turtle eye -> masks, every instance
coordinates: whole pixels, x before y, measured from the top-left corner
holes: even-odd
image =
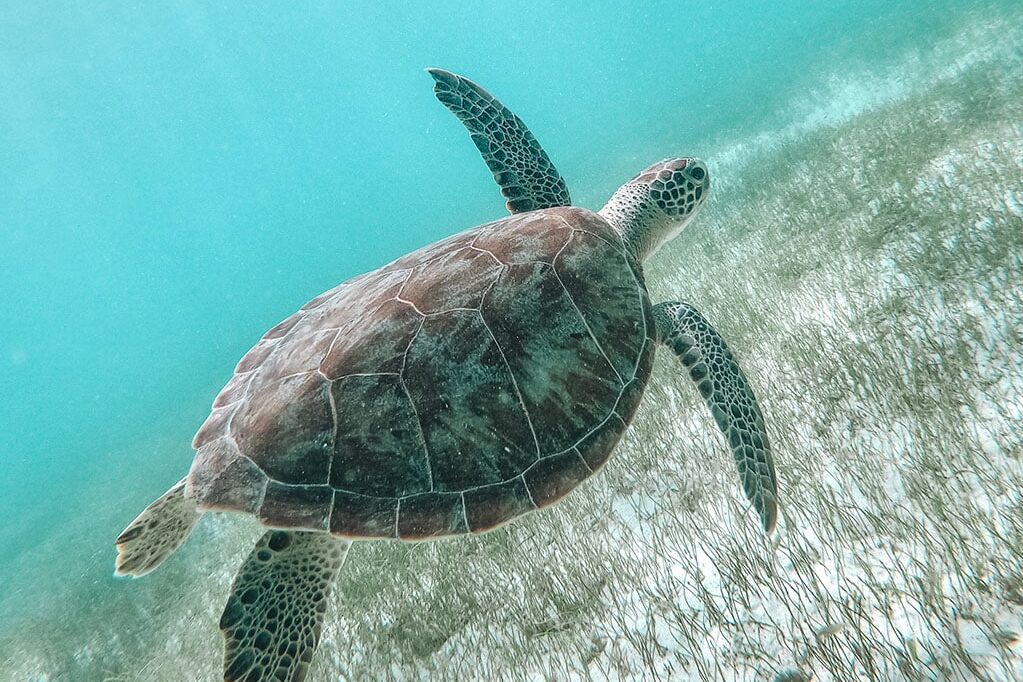
[[[691,170],[690,174],[693,179],[697,180],[701,180],[706,176],[705,170],[701,167],[697,166]]]

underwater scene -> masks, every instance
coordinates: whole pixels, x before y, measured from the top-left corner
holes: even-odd
[[[1023,681],[1023,4],[1012,0],[697,2],[168,3],[8,2],[0,14],[0,681],[427,680]]]

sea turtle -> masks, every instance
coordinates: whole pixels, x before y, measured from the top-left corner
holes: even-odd
[[[675,158],[655,163],[624,184],[598,213],[572,206],[566,184],[522,121],[474,82],[446,71],[431,68],[437,98],[463,122],[499,185],[512,215],[429,245],[318,296],[271,330],[243,357],[194,440],[195,458],[188,475],[142,512],[117,539],[116,574],[139,576],[153,570],[184,542],[204,511],[240,511],[255,515],[268,528],[237,574],[220,623],[225,639],[224,680],[303,680],[317,645],[332,584],[353,541],[384,538],[417,541],[484,532],[559,500],[602,467],[635,413],[651,372],[655,347],[666,346],[679,356],[731,446],[744,490],[769,534],[777,518],[777,487],[764,422],[752,390],[722,338],[693,306],[679,302],[650,303],[641,264],[689,223],[707,199],[710,181],[706,165],[696,158]]]

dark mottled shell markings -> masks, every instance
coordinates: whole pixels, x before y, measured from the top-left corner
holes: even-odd
[[[188,481],[202,508],[248,511],[270,526],[326,530],[345,537],[395,537],[411,540],[484,531],[559,499],[604,464],[636,408],[650,372],[653,354],[651,307],[635,262],[626,254],[620,238],[602,218],[580,208],[555,208],[518,215],[448,238],[326,292],[274,328],[243,358],[193,442],[198,453]]]

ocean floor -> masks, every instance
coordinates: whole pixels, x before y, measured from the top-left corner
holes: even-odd
[[[1023,680],[1023,206],[1023,23],[1002,18],[974,22],[925,53],[908,54],[884,73],[838,73],[796,103],[789,127],[718,143],[707,157],[714,179],[714,195],[695,224],[647,268],[653,299],[682,298],[697,304],[729,341],[762,401],[781,482],[784,516],[775,537],[766,541],[741,494],[727,449],[696,391],[673,358],[662,353],[643,407],[607,469],[560,505],[482,537],[418,545],[380,543],[355,545],[335,591],[311,679],[460,680],[670,679],[685,680]],[[1,679],[136,681],[217,679],[223,650],[217,623],[233,575],[259,533],[256,523],[240,517],[206,517],[187,545],[160,570],[141,580],[113,579],[113,540],[124,525],[163,489],[139,490],[131,484],[139,472],[119,471],[77,491],[67,501],[67,525],[12,562],[15,571],[39,577],[0,597],[0,610],[18,614],[0,628]],[[136,445],[150,476],[172,484],[189,465],[180,443],[156,438]],[[64,557],[67,579],[54,580],[53,557]]]

